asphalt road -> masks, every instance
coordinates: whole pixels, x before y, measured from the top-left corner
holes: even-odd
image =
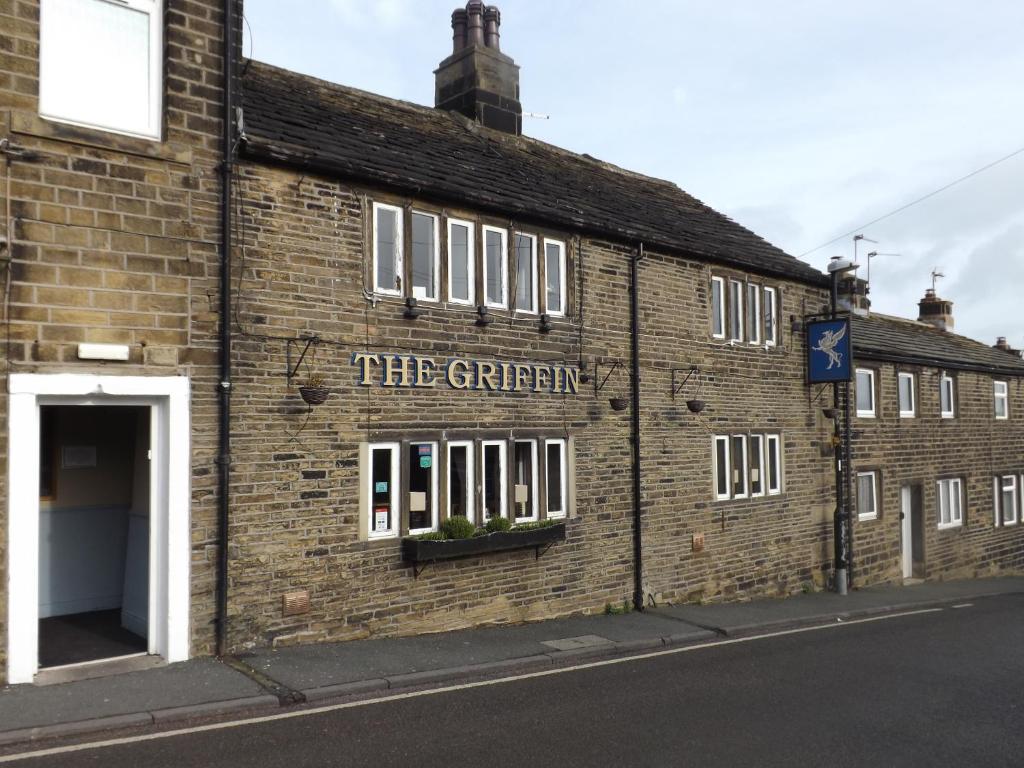
[[[740,642],[503,683],[377,703],[300,717],[25,760],[24,766],[178,767],[186,766],[402,766],[408,768],[467,766],[686,766],[1018,766],[1024,763],[1024,594],[976,600],[972,606]]]

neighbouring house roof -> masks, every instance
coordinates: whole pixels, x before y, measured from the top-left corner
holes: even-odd
[[[243,156],[326,173],[413,196],[440,199],[527,222],[543,223],[632,243],[643,241],[645,247],[817,285],[827,285],[826,275],[790,255],[666,181],[623,170],[589,156],[572,153],[537,140],[486,129],[458,114],[403,102],[327,82],[250,60],[243,63],[241,83],[244,123]]]
[[[1024,359],[969,338],[936,328],[928,324],[913,320],[872,313],[866,316],[854,315],[852,323],[852,339],[855,358],[863,360],[877,360],[908,363],[952,369],[961,369],[1024,377]]]

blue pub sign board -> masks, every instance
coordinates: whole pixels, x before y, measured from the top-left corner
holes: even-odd
[[[808,364],[808,383],[824,383],[842,381],[850,381],[852,377],[852,361],[849,317],[829,320],[812,321],[807,324]]]

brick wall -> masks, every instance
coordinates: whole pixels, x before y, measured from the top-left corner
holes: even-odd
[[[187,375],[191,378],[193,405],[193,643],[195,653],[210,653],[215,529],[213,460],[216,449],[216,357],[219,187],[216,171],[219,155],[221,14],[218,0],[168,0],[166,7],[163,141],[148,141],[41,119],[38,115],[39,3],[35,0],[0,1],[0,137],[28,155],[0,155],[0,210],[5,211],[2,234],[10,239],[9,338],[6,372],[65,372],[144,375]],[[78,362],[77,343],[104,342],[130,345],[128,363]],[[0,590],[0,681],[6,667],[6,593]],[[6,568],[6,503],[0,510],[0,567]],[[6,394],[0,409],[6,427]],[[6,459],[6,428],[0,449]]]
[[[957,409],[956,418],[940,418],[939,369],[860,360],[857,365],[875,370],[877,398],[876,418],[854,418],[853,470],[879,472],[879,519],[859,521],[853,518],[854,579],[856,585],[901,581],[901,485],[920,484],[923,493],[924,578],[937,579],[980,576],[1017,571],[1024,567],[1024,529],[1018,526],[995,527],[993,509],[993,477],[997,474],[1024,473],[1024,381],[967,371],[951,372],[956,381]],[[964,484],[963,526],[939,530],[936,480],[959,476]],[[914,373],[917,387],[917,417],[899,418],[897,375],[899,371]],[[994,419],[993,378],[1009,381],[1010,418],[1006,420]]]

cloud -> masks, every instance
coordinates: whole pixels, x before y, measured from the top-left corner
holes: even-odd
[[[345,25],[356,28],[397,28],[411,23],[411,17],[417,15],[413,12],[414,4],[408,0],[330,0],[329,5],[341,18]]]

